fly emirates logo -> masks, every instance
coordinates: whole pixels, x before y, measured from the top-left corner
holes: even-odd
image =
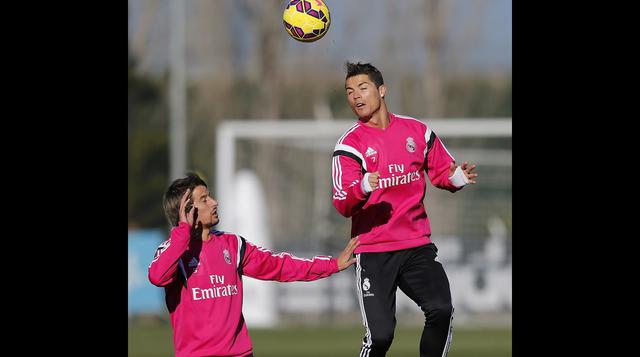
[[[405,174],[404,171],[405,169],[404,164],[389,164],[388,167],[391,177],[382,178],[381,176],[379,179],[379,188],[383,189],[390,187],[409,183],[420,180],[421,176],[419,170],[409,172]]]
[[[214,274],[209,276],[210,277],[210,281],[213,286],[210,288],[192,288],[192,292],[193,300],[195,301],[199,300],[214,299],[221,297],[236,295],[238,294],[238,290],[237,285],[224,285],[225,278],[224,275],[218,275]]]

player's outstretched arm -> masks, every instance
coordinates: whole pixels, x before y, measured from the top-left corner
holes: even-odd
[[[351,265],[356,261],[350,258],[359,243],[358,238],[353,238],[349,242],[338,258],[333,258],[329,256],[316,256],[310,259],[297,257],[289,253],[285,252],[274,254],[269,250],[255,245],[245,240],[246,247],[244,256],[242,259],[242,271],[244,275],[263,280],[273,280],[282,282],[303,281],[311,281],[330,276]]]
[[[432,131],[432,145],[428,150],[425,157],[425,163],[427,174],[431,182],[435,187],[453,192],[460,190],[469,183],[476,183],[475,179],[478,175],[470,171],[476,168],[475,164],[470,166],[465,162],[459,167],[455,164],[455,160],[438,137]]]

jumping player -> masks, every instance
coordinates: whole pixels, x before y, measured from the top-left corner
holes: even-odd
[[[437,249],[430,237],[431,230],[423,202],[427,177],[435,187],[454,192],[469,184],[474,184],[477,174],[470,172],[477,166],[465,162],[459,167],[433,130],[426,124],[413,118],[392,113],[387,110],[384,98],[387,91],[381,72],[369,63],[346,63],[345,89],[348,103],[359,120],[339,138],[333,153],[333,204],[341,215],[352,218],[352,237],[359,236],[360,245],[356,250],[356,286],[365,331],[360,356],[369,357],[385,356],[392,342],[396,323],[395,312],[396,291],[398,287],[422,309],[426,319],[420,343],[420,357],[441,357],[447,355],[451,340],[453,312],[449,282],[442,265],[436,259]]]

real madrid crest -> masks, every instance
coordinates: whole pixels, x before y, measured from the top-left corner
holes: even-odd
[[[224,260],[227,262],[225,263],[231,264],[231,259],[229,251],[226,248],[223,252]]]
[[[364,291],[368,291],[370,288],[370,283],[368,278],[365,278],[363,284],[363,289]]]
[[[408,152],[415,152],[416,148],[416,144],[411,136],[406,139],[406,148]]]
[[[371,287],[371,284],[369,280],[369,278],[365,278],[363,284],[362,283],[363,295],[362,293],[363,298],[366,297],[371,297],[376,295],[370,291]]]

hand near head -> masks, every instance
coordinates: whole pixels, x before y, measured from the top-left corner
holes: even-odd
[[[337,259],[338,265],[338,269],[341,271],[352,265],[356,262],[356,258],[352,257],[354,251],[360,244],[358,236],[350,239],[345,249],[341,253]]]
[[[473,173],[470,172],[478,166],[475,164],[468,166],[468,162],[463,162],[463,163],[460,167],[462,171],[466,177],[469,181],[470,184],[474,184],[476,183],[475,179],[478,175],[479,174]],[[452,162],[450,166],[449,177],[453,175],[457,167],[453,162]]]
[[[192,190],[187,189],[183,195],[180,202],[179,211],[179,222],[184,222],[193,225],[195,212],[197,209],[191,204],[189,205],[190,201],[189,196]],[[191,206],[187,213],[187,205]]]
[[[191,231],[192,236],[200,236],[203,228],[201,221],[194,225],[197,220],[198,214],[197,212],[198,210],[193,204],[189,198],[190,193],[191,195],[191,190],[187,189],[181,199],[179,210],[179,222],[183,222],[188,223],[191,227]]]

